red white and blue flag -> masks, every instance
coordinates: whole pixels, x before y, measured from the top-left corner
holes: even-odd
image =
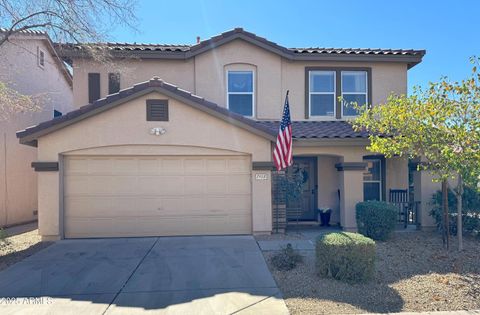
[[[278,171],[284,169],[293,164],[292,151],[292,128],[288,98],[288,90],[287,93],[283,113],[282,119],[280,123],[276,144],[273,154],[273,159],[275,164]]]

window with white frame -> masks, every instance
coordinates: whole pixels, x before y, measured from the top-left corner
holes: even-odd
[[[375,200],[382,201],[382,159],[366,159],[364,160],[367,164],[367,168],[363,175],[364,201],[371,200]]]
[[[251,117],[254,116],[254,71],[227,71],[227,103],[228,109],[234,112],[242,115]]]
[[[309,110],[310,116],[317,117],[335,117],[336,107],[336,88],[335,84],[336,80],[336,71],[310,71],[309,76]]]
[[[368,102],[367,71],[342,71],[341,74],[342,107],[342,116],[356,116],[358,113],[354,105],[355,103],[359,106],[365,106]]]

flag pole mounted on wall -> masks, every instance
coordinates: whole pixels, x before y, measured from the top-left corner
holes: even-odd
[[[290,113],[288,96],[289,94],[289,90],[287,90],[286,94],[284,107],[283,111],[282,118],[279,125],[279,131],[277,137],[275,148],[273,152],[273,160],[278,172],[284,169],[293,164],[293,146],[292,127]]]
[[[278,173],[277,176],[281,176],[280,172],[293,164],[293,159],[292,154],[293,149],[292,147],[293,143],[292,128],[288,96],[290,91],[287,89],[283,111],[282,118],[279,124],[279,131],[277,136],[276,143],[273,153],[273,160]],[[278,232],[279,226],[280,206],[277,202],[276,207],[276,232]],[[287,218],[286,212],[287,202],[287,194],[285,190],[285,221]],[[276,187],[276,194],[279,195],[281,188],[283,190],[277,182]],[[286,177],[286,171],[283,175]],[[286,226],[286,221],[285,222],[285,228]]]

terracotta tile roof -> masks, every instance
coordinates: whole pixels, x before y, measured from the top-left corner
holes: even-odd
[[[290,60],[335,60],[335,58],[346,61],[359,60],[369,60],[373,58],[380,61],[388,61],[405,62],[411,67],[419,63],[425,54],[425,50],[403,49],[357,48],[287,48],[250,32],[245,31],[241,28],[236,28],[210,38],[194,45],[143,44],[141,43],[115,43],[111,42],[103,43],[71,44],[73,43],[61,44],[57,44],[56,47],[59,52],[65,59],[88,56],[85,47],[100,49],[106,49],[115,56],[134,56],[142,58],[159,58],[186,59],[239,38],[270,51]]]
[[[369,134],[365,131],[359,132],[354,131],[351,125],[345,121],[292,121],[292,127],[293,137],[298,140],[303,139],[353,139],[360,138],[367,139]],[[261,125],[270,129],[270,130],[278,132],[279,121],[257,121],[257,124]]]
[[[276,132],[265,126],[258,124],[253,120],[233,112],[212,102],[208,101],[201,97],[157,78],[137,84],[129,88],[122,90],[117,93],[109,95],[90,104],[81,107],[64,115],[17,132],[16,134],[21,143],[36,146],[36,138],[55,131],[62,128],[126,102],[137,97],[156,91],[188,104],[230,123],[251,131],[271,140],[275,140]]]

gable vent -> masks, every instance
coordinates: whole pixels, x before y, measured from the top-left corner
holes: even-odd
[[[155,99],[151,99],[146,101],[147,117],[147,121],[169,121],[168,100]]]

